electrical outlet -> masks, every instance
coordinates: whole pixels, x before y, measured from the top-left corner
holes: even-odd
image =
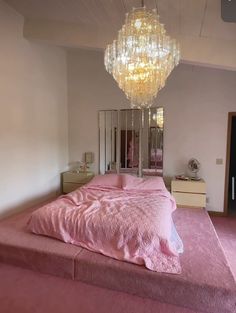
[[[210,198],[208,197],[206,197],[206,203],[209,203],[210,202]]]

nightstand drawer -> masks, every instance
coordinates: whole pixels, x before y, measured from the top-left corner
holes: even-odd
[[[84,184],[74,183],[63,183],[63,193],[69,193],[77,189],[78,188],[82,187]]]
[[[177,205],[181,206],[198,207],[205,207],[206,205],[206,195],[204,194],[185,193],[180,192],[172,192],[172,194],[174,197],[176,201]]]
[[[90,181],[93,176],[94,176],[93,173],[78,173],[70,172],[67,172],[63,173],[63,182],[66,183],[79,183],[84,184]]]
[[[177,192],[192,193],[196,193],[205,194],[206,192],[206,185],[204,181],[186,181],[176,180],[172,180],[171,184],[171,188],[172,192]]]
[[[64,193],[68,193],[73,191],[76,189],[81,187],[89,182],[94,176],[95,175],[91,172],[87,172],[83,173],[71,172],[70,171],[62,173],[62,192]]]

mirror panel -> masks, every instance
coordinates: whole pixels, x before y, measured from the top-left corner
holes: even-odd
[[[109,111],[100,111],[99,114],[99,173],[104,174],[108,171],[112,170],[116,170],[117,166],[117,140],[118,118],[118,111],[113,110]]]
[[[151,108],[144,110],[138,110],[132,109],[116,111],[99,111],[99,134],[100,142],[99,146],[100,164],[100,173],[103,174],[109,172],[123,172],[137,174],[140,176],[145,175],[154,175],[163,176],[163,139],[164,117],[163,108]]]
[[[139,150],[140,130],[140,126],[141,110],[121,110],[120,113],[120,163],[121,171],[124,171],[126,169],[133,169],[131,168],[137,169],[139,165]]]
[[[145,130],[145,132],[148,132],[148,141],[144,141],[148,143],[148,147],[145,146],[146,151],[148,151],[148,160],[145,165],[144,170],[147,174],[148,173],[156,175],[163,175],[163,137],[164,117],[164,113],[163,108],[151,108],[148,113],[149,117],[148,118],[148,125]]]

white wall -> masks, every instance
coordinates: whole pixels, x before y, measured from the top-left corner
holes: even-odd
[[[236,72],[230,71],[212,69],[201,67],[185,65],[180,65],[170,77],[166,87],[160,94],[157,103],[164,106],[165,110],[164,123],[164,172],[166,176],[171,176],[176,173],[186,172],[186,165],[189,159],[193,157],[198,159],[201,164],[201,168],[200,175],[205,179],[207,186],[207,195],[209,202],[207,206],[208,210],[223,211],[226,148],[228,112],[236,111],[236,91],[235,87],[236,79]],[[216,158],[223,158],[223,165],[216,165]]]
[[[68,158],[68,134],[67,129],[68,125],[67,110],[67,84],[66,53],[62,49],[40,45],[23,39],[23,17],[0,0],[0,177],[0,216],[6,215],[13,211],[22,209],[37,202],[57,194],[60,186],[60,173],[67,166]]]
[[[156,105],[164,107],[164,119],[165,123],[164,132],[164,175],[170,177],[186,171],[187,163],[191,157],[197,158],[201,163],[202,168],[200,174],[207,182],[207,195],[209,199],[208,210],[223,211],[224,182],[225,168],[227,121],[227,112],[236,110],[236,90],[235,86],[236,78],[236,72],[180,64],[172,73],[165,88],[161,91],[156,100]],[[103,63],[103,54],[97,51],[81,50],[70,50],[68,54],[68,84],[69,118],[69,158],[71,162],[81,160],[84,151],[94,151],[96,158],[95,167],[97,171],[98,161],[98,110],[128,108],[129,104],[109,74],[105,71]],[[216,165],[216,158],[223,158],[223,165]]]
[[[95,168],[98,169],[98,111],[104,109],[129,108],[129,103],[125,98],[122,91],[117,87],[115,81],[111,79],[110,75],[104,70],[103,59],[103,54],[100,52],[88,50],[70,50],[68,54],[67,62],[68,66],[68,91],[69,125],[69,159],[71,163],[82,160],[84,152],[90,151],[95,153]]]

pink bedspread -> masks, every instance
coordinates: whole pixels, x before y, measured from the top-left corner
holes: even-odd
[[[170,194],[166,190],[158,191],[125,191],[121,189],[117,189],[89,187],[83,187],[69,194],[65,195],[35,211],[31,216],[28,225],[29,229],[34,233],[53,237],[69,243],[84,247],[92,251],[98,252],[116,259],[126,261],[145,266],[149,269],[154,271],[172,273],[180,273],[181,269],[178,254],[170,242],[171,226],[171,215],[175,208],[175,203]]]

